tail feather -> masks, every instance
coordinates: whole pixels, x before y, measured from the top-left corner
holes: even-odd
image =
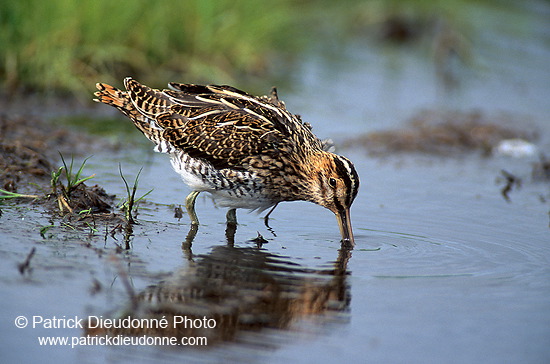
[[[94,99],[94,101],[104,103],[116,107],[120,109],[125,108],[127,103],[130,101],[128,96],[126,92],[121,91],[114,87],[110,85],[103,83],[96,83],[96,87],[99,91],[95,92],[94,94],[97,98]]]

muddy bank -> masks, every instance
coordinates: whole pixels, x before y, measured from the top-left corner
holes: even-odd
[[[109,195],[101,186],[84,183],[93,180],[93,176],[82,176],[80,167],[73,164],[74,155],[90,154],[93,144],[91,137],[66,129],[56,127],[41,119],[30,117],[0,115],[0,180],[1,196],[3,200],[11,199],[17,202],[29,202],[52,214],[74,221],[84,221],[91,218],[95,224],[98,220],[121,221],[123,217],[114,210],[114,195]]]
[[[513,125],[521,125],[519,116],[507,114],[489,115],[479,110],[465,111],[450,111],[424,110],[411,117],[404,128],[393,130],[376,131],[348,140],[344,145],[350,147],[361,147],[367,150],[371,155],[380,156],[397,153],[422,153],[440,156],[450,156],[467,152],[478,152],[485,156],[501,153],[508,153],[506,149],[500,150],[503,142],[513,140],[518,141],[518,153],[535,153],[533,142],[537,141],[539,132],[533,127],[521,129]],[[512,145],[509,152],[513,152],[514,145]],[[524,141],[523,145],[519,145],[519,141]]]
[[[71,146],[79,143],[81,139],[65,130],[59,130],[47,125],[41,120],[29,117],[12,117],[5,115],[0,115],[0,179],[2,188],[8,191],[15,192],[22,190],[28,192],[31,182],[42,188],[47,188],[51,174],[54,169],[54,161],[60,158],[58,153],[73,153]]]

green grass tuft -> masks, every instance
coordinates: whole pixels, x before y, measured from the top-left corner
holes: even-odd
[[[130,188],[128,183],[122,172],[121,166],[119,163],[119,172],[125,186],[127,194],[127,198],[121,202],[120,207],[124,213],[127,220],[129,224],[135,224],[134,214],[137,210],[139,202],[143,199],[153,191],[153,188],[138,198],[136,198],[136,194],[138,186],[138,181],[142,170],[141,167],[135,178],[132,188]]]

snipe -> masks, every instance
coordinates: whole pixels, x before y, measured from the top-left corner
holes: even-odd
[[[312,133],[310,125],[288,111],[273,88],[271,96],[256,97],[229,86],[170,83],[168,89],[161,91],[147,87],[130,78],[125,78],[125,92],[103,83],[97,83],[96,101],[114,106],[131,119],[137,128],[150,140],[156,144],[155,150],[170,155],[172,165],[192,191],[186,198],[186,208],[193,224],[199,224],[194,206],[197,195],[203,191],[210,192],[220,206],[229,207],[228,222],[236,223],[235,208],[264,210],[284,201],[306,200],[323,206],[336,215],[344,243],[354,244],[349,210],[358,192],[359,178],[353,165],[348,159],[325,150],[322,142]]]

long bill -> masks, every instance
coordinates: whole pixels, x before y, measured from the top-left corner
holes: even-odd
[[[354,246],[354,239],[351,222],[349,209],[344,209],[337,212],[336,216],[339,226],[342,238],[342,242]]]

